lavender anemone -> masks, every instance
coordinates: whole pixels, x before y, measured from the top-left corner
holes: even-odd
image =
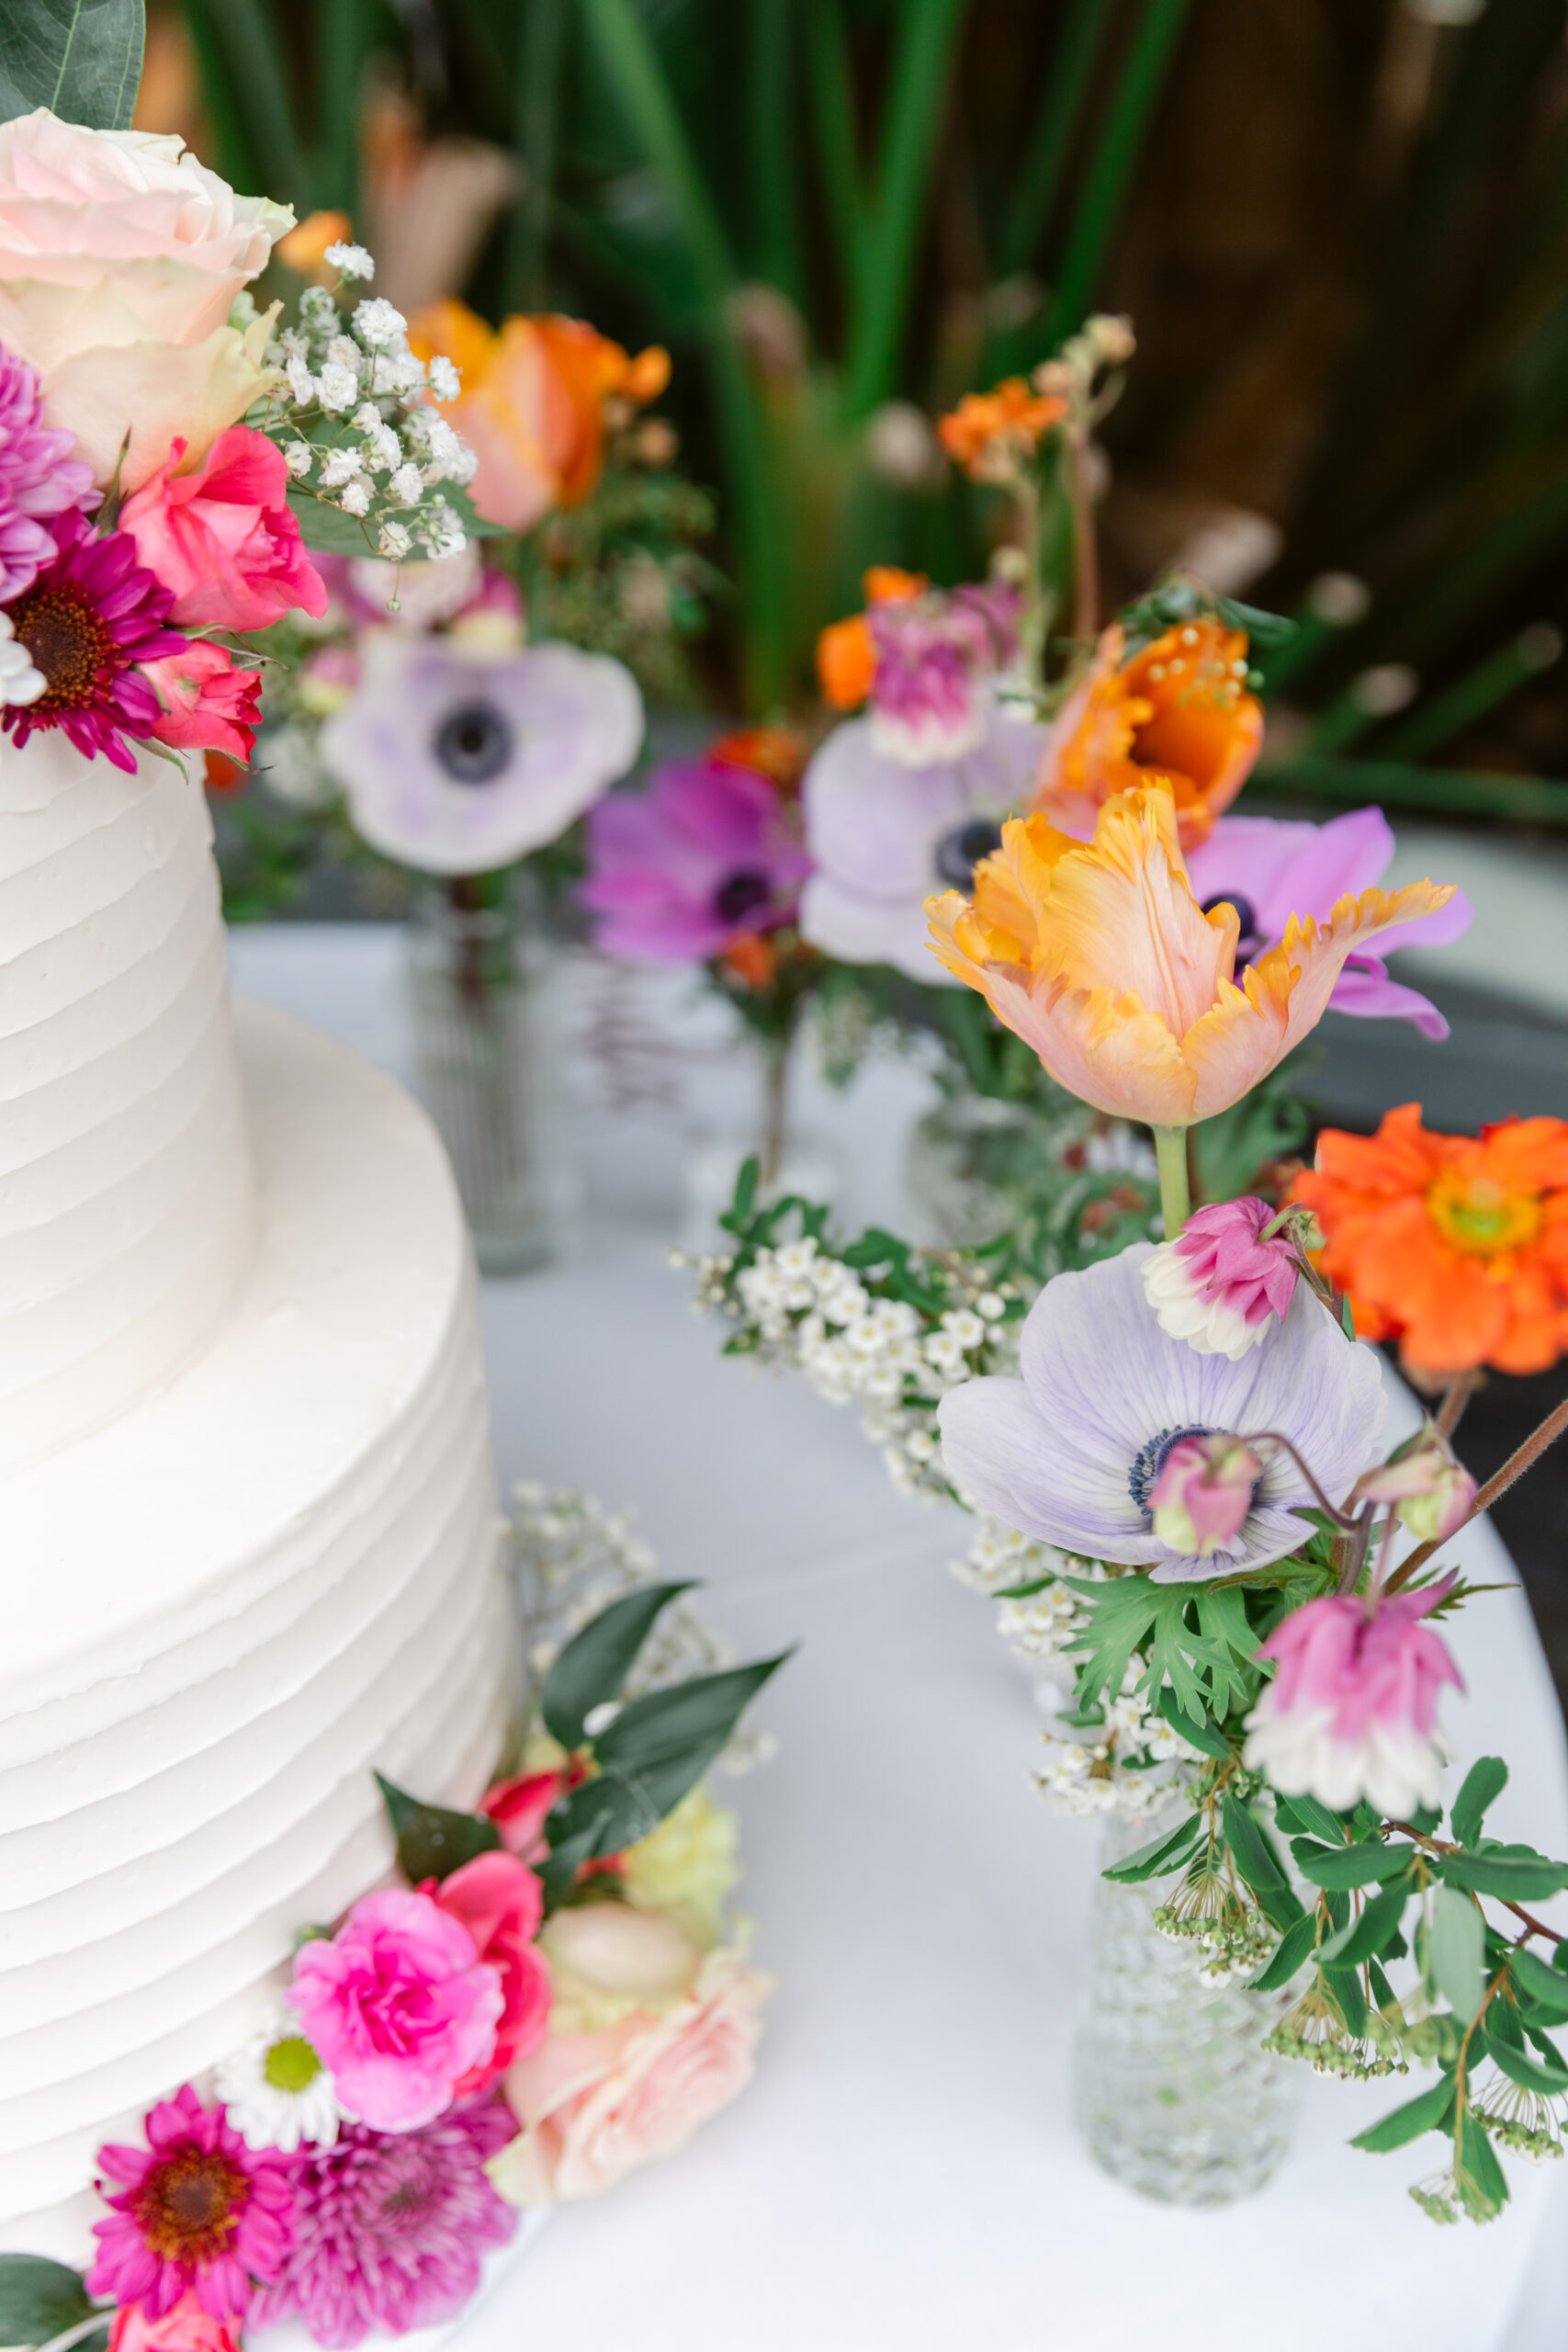
[[[798,891],[810,865],[799,842],[797,814],[770,779],[744,767],[711,757],[669,763],[656,770],[646,791],[611,796],[589,813],[589,876],[580,897],[597,914],[596,938],[606,953],[633,961],[701,961],[716,955],[739,933],[759,933],[794,919]]]
[[[1378,1356],[1369,1345],[1347,1340],[1307,1285],[1300,1283],[1286,1316],[1238,1360],[1203,1352],[1164,1332],[1144,1292],[1142,1269],[1150,1247],[1139,1244],[1085,1272],[1060,1274],[1044,1288],[1023,1326],[1020,1378],[980,1377],[949,1392],[938,1408],[943,1459],[953,1480],[985,1510],[1031,1537],[1072,1554],[1146,1569],[1157,1582],[1208,1577],[1262,1567],[1296,1549],[1313,1531],[1298,1513],[1315,1500],[1309,1482],[1283,1446],[1258,1448],[1264,1465],[1240,1528],[1201,1557],[1175,1549],[1156,1532],[1151,1498],[1168,1454],[1183,1437],[1224,1436],[1255,1442],[1269,1434],[1287,1439],[1333,1502],[1341,1503],[1359,1475],[1380,1457],[1385,1408]]]

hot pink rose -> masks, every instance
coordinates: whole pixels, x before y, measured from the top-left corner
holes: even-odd
[[[207,2312],[194,2291],[187,2292],[161,2318],[152,2318],[140,2301],[122,2304],[117,2312],[109,2335],[108,2352],[239,2352],[238,2339],[222,2322]]]
[[[548,1966],[533,1941],[542,1919],[543,1894],[538,1877],[512,1854],[491,1850],[457,1868],[442,1882],[428,1881],[419,1890],[467,1929],[480,1959],[498,1972],[504,2001],[490,2061],[472,2069],[455,2085],[454,2097],[465,2099],[492,2082],[516,2059],[535,2050],[546,2034],[552,1995]]]
[[[610,2029],[593,2033],[549,2035],[536,2052],[513,2064],[505,2080],[506,2096],[523,2129],[487,2167],[499,2192],[515,2204],[531,2206],[597,2194],[638,2166],[677,2152],[698,2128],[737,2096],[751,2076],[771,1980],[744,1965],[733,1950],[708,1954],[692,1991],[659,2018],[638,2009]]]
[[[253,629],[266,628],[295,608],[320,617],[326,610],[327,589],[305,552],[298,522],[287,504],[288,469],[281,451],[263,432],[235,424],[218,436],[198,470],[178,475],[175,470],[186,453],[184,439],[174,440],[167,460],[124,503],[118,526],[134,537],[141,560],[174,595],[173,616],[185,626]]]
[[[545,1849],[544,1823],[557,1801],[583,1776],[581,1766],[549,1770],[505,1780],[492,1786],[482,1800],[481,1811],[497,1825],[504,1849],[527,1862],[538,1859]]]
[[[189,639],[181,652],[141,664],[142,674],[152,682],[164,707],[164,714],[150,731],[153,739],[175,748],[213,750],[243,763],[249,761],[259,722],[260,672],[237,666],[227,650],[201,639]]]
[[[457,2084],[474,2069],[489,2066],[505,2002],[500,1973],[479,1958],[468,1929],[423,1893],[392,1888],[355,1903],[333,1939],[309,1941],[299,1952],[288,1997],[300,2018],[302,2030],[334,2079],[341,2103],[355,2119],[385,2133],[413,2130],[434,2120],[451,2105]]]

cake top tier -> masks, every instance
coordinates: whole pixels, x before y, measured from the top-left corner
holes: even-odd
[[[170,763],[144,754],[136,775],[81,755],[57,732],[0,748],[0,1471],[39,1459],[118,1416],[171,1376],[213,1332],[250,1260],[254,1223],[254,1182],[231,1032],[218,885],[202,791]]]

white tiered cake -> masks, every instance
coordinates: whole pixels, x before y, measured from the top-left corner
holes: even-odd
[[[142,2110],[240,2044],[271,2000],[300,1922],[333,1918],[390,1864],[372,1768],[423,1796],[474,1803],[497,1759],[512,1691],[512,1647],[495,1557],[498,1521],[469,1250],[443,1152],[422,1114],[390,1082],[299,1023],[242,1003],[231,1026],[209,829],[200,792],[154,756],[131,777],[51,733],[0,756],[0,2245],[85,2258],[96,2148],[137,2134]]]

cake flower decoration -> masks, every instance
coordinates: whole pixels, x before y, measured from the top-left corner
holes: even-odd
[[[938,1408],[943,1458],[953,1483],[981,1509],[1035,1540],[1072,1555],[1148,1570],[1156,1581],[1176,1581],[1264,1566],[1295,1550],[1313,1531],[1300,1514],[1325,1494],[1337,1505],[1378,1453],[1384,1412],[1379,1362],[1371,1348],[1349,1343],[1303,1284],[1282,1318],[1269,1317],[1263,1340],[1236,1357],[1200,1351],[1163,1329],[1145,1293],[1145,1243],[1084,1271],[1057,1275],[1038,1296],[1022,1328],[1019,1378],[988,1374],[950,1390]],[[1187,1439],[1224,1440],[1229,1449],[1219,1482],[1230,1491],[1222,1518],[1208,1516],[1196,1542],[1190,1496],[1184,1527],[1169,1514],[1175,1489],[1160,1483],[1174,1450]],[[1183,1454],[1180,1468],[1213,1479],[1210,1459]],[[1259,1458],[1259,1475],[1252,1479],[1236,1447],[1249,1447]],[[1234,1508],[1245,1483],[1245,1509]]]
[[[291,2243],[294,2202],[287,2164],[276,2149],[254,2151],[227,2121],[222,2107],[206,2108],[189,2084],[146,2115],[146,2148],[109,2143],[98,2151],[99,2172],[118,2187],[103,2190],[111,2213],[93,2226],[99,2248],[86,2284],[89,2293],[141,2304],[150,2319],[162,2319],[188,2290],[213,2319],[243,2320],[250,2306],[254,2285],[276,2278]]]
[[[214,2084],[230,2125],[254,2149],[276,2149],[288,2155],[306,2144],[331,2145],[337,2136],[341,2114],[333,2082],[310,2041],[300,2033],[297,2016],[282,2004],[271,2018],[218,2068]]]
[[[172,593],[140,561],[135,542],[126,532],[95,533],[79,509],[54,522],[55,553],[9,610],[15,638],[46,682],[42,693],[25,704],[8,706],[0,723],[20,749],[34,732],[61,728],[78,751],[89,756],[100,753],[124,771],[133,774],[137,762],[130,740],[152,735],[160,720],[159,696],[140,665],[183,653],[188,640],[167,624]]]
[[[8,602],[28,588],[55,550],[48,522],[73,508],[97,505],[91,468],[73,456],[73,434],[45,425],[38,372],[14,353],[0,345],[0,602]]]
[[[238,424],[220,435],[197,469],[181,472],[187,444],[176,435],[165,462],[123,503],[118,523],[135,539],[141,559],[173,593],[172,616],[183,626],[249,630],[266,628],[295,609],[321,618],[327,607],[327,588],[304,550],[298,521],[286,502],[290,475],[283,453],[264,432]]]

